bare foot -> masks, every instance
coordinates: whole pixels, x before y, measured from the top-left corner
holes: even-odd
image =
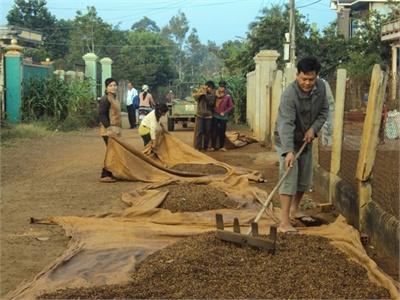
[[[279,233],[290,234],[297,234],[298,232],[298,230],[292,226],[290,224],[289,226],[279,225],[279,228],[278,226],[277,230]]]

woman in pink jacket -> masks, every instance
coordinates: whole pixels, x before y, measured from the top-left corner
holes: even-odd
[[[225,135],[227,124],[229,112],[234,108],[233,102],[231,96],[227,93],[226,88],[226,82],[222,80],[219,83],[219,87],[216,93],[217,97],[214,110],[212,124],[212,149],[215,150],[226,151],[226,148],[224,147]]]

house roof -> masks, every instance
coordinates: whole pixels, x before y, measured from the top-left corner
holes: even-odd
[[[331,0],[331,4],[338,5],[347,6],[351,6],[358,3],[380,3],[387,2],[387,0]],[[397,2],[400,0],[395,0],[393,1]]]
[[[41,32],[29,29],[16,26],[5,25],[1,25],[3,26],[0,26],[0,40],[5,41],[9,41],[14,38],[18,40],[18,41],[22,41],[35,44],[39,44],[41,43],[43,39],[42,34]]]

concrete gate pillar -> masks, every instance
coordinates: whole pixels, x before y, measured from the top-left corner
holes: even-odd
[[[6,110],[6,117],[8,121],[12,123],[18,123],[21,119],[21,114],[20,110],[21,106],[22,86],[22,52],[23,48],[17,44],[17,40],[13,39],[11,42],[11,45],[5,47],[6,51],[5,58],[5,75],[6,97],[5,102]]]
[[[92,86],[92,90],[93,96],[95,99],[97,95],[96,88],[96,83],[97,65],[96,65],[98,57],[93,53],[86,53],[82,58],[84,59],[85,63],[85,75],[90,81]]]
[[[65,77],[65,71],[60,69],[58,69],[53,72],[57,77],[59,79],[63,81],[64,81]]]
[[[274,72],[277,68],[276,61],[280,54],[275,50],[261,50],[254,58],[256,64],[255,75],[256,86],[255,93],[254,122],[254,134],[261,141],[268,144],[271,142],[270,131],[271,105],[271,94],[270,90],[272,86]]]
[[[111,58],[105,57],[100,60],[102,71],[102,95],[103,93],[104,95],[105,89],[104,83],[106,79],[112,76],[112,68],[111,66],[113,62]]]

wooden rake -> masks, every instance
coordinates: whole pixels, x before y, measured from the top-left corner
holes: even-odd
[[[238,218],[234,218],[233,228],[233,232],[224,230],[224,223],[222,214],[216,214],[216,237],[221,240],[238,244],[243,245],[247,245],[251,247],[266,250],[273,254],[275,250],[277,231],[277,226],[273,224],[270,228],[270,234],[267,236],[260,236],[258,228],[258,222],[263,214],[270,203],[274,194],[279,188],[289,173],[292,168],[288,168],[278,182],[271,192],[258,213],[253,222],[251,222],[251,226],[246,234],[240,234],[240,226]],[[295,156],[294,160],[295,162],[304,150],[308,142],[304,142],[301,147]]]

